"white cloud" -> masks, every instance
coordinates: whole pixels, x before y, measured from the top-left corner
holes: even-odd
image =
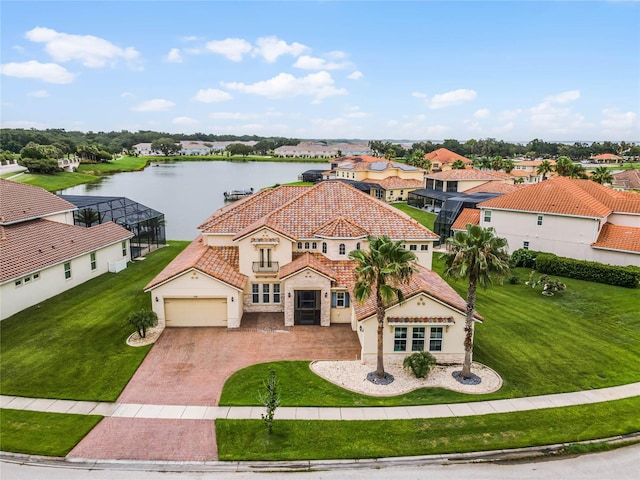
[[[449,127],[442,125],[431,125],[433,126],[428,126],[423,130],[425,137],[438,138],[442,138],[450,129]]]
[[[40,98],[44,98],[49,96],[49,93],[45,90],[37,90],[35,91],[29,92],[28,95],[30,97]]]
[[[25,33],[26,38],[34,42],[45,43],[45,50],[55,61],[64,62],[74,60],[80,61],[84,66],[92,68],[102,67],[109,63],[114,64],[116,60],[120,58],[129,61],[137,59],[140,55],[133,47],[121,48],[104,39],[89,35],[77,35],[61,33],[49,28],[37,27]]]
[[[482,119],[487,118],[490,116],[490,110],[486,108],[482,108],[484,109],[479,109],[475,112],[474,112],[473,116],[476,118]]]
[[[48,83],[63,84],[73,83],[75,76],[63,67],[54,63],[41,63],[33,60],[22,63],[17,63],[13,62],[0,65],[0,73],[8,76],[22,78],[31,78],[40,80]]]
[[[343,114],[345,118],[364,118],[370,116],[369,114],[360,110],[360,107],[352,105],[349,105],[344,108],[344,114]]]
[[[165,111],[175,106],[175,103],[165,99],[153,99],[141,103],[131,108],[132,111],[142,112],[146,112]]]
[[[198,37],[196,36],[185,36],[180,39],[184,42],[190,42],[198,40]]]
[[[254,83],[255,84],[246,84],[239,82],[222,82],[222,86],[226,88],[248,94],[252,94],[274,99],[292,98],[300,96],[310,96],[314,98],[314,103],[318,103],[323,99],[331,96],[347,94],[346,89],[335,88],[334,81],[329,72],[321,71],[321,72],[310,74],[304,77],[297,78],[290,74],[286,73],[282,73],[268,80]]]
[[[580,93],[577,89],[572,91],[568,91],[564,92],[554,95],[546,97],[544,100],[545,103],[551,103],[549,104],[556,103],[563,104],[571,102],[576,100],[580,98]]]
[[[602,127],[603,133],[620,138],[631,135],[637,137],[639,125],[638,124],[638,114],[630,111],[625,112],[621,112],[616,109],[609,109],[609,108],[602,111],[603,118],[600,122],[600,126]]]
[[[269,111],[267,112],[258,113],[238,112],[214,112],[208,115],[211,119],[220,120],[254,120],[258,119],[271,118],[282,117],[282,113],[275,111]]]
[[[195,119],[189,117],[183,116],[179,116],[181,117],[176,117],[172,120],[172,124],[182,126],[188,127],[192,127],[198,125],[199,121]]]
[[[217,89],[200,89],[192,99],[193,100],[206,103],[214,103],[226,101],[233,99],[233,96],[227,92]]]
[[[322,58],[317,57],[313,57],[306,55],[301,55],[294,64],[293,67],[308,70],[338,70],[347,68],[351,65],[347,62],[338,63],[334,62],[329,62]]]
[[[353,72],[346,77],[351,80],[356,80],[360,79],[363,75],[362,72],[358,71],[355,71]]]
[[[17,45],[12,46],[13,49],[21,53],[24,53],[25,50],[23,46]]]
[[[44,129],[48,127],[41,122],[31,121],[5,121],[0,124],[0,128],[28,129],[32,128],[37,129]]]
[[[178,48],[172,48],[167,55],[166,58],[167,61],[173,63],[180,63],[183,61],[182,58],[180,51]]]
[[[240,62],[245,54],[251,52],[252,48],[251,44],[244,39],[234,38],[229,38],[219,41],[210,41],[206,44],[206,48],[210,51],[224,56],[230,60],[236,62]]]
[[[262,57],[269,63],[274,63],[281,55],[289,55],[297,57],[309,50],[308,46],[295,42],[289,45],[284,41],[279,39],[275,36],[261,37],[256,41],[256,45],[253,50],[252,55]]]
[[[347,58],[348,56],[345,52],[341,51],[331,51],[326,54],[325,57],[332,60],[341,60]]]
[[[136,96],[133,93],[129,92],[124,92],[119,96],[126,98],[133,98]]]
[[[427,103],[430,109],[437,109],[444,108],[462,103],[468,102],[474,100],[478,94],[474,90],[466,89],[459,89],[440,94],[435,94]]]
[[[415,91],[417,92],[412,92],[411,94],[413,97],[425,99],[427,98],[427,95],[425,93],[419,92]]]
[[[521,115],[522,111],[522,109],[515,109],[513,110],[506,110],[501,112],[498,117],[500,121],[508,121],[516,119],[517,117]]]
[[[500,126],[494,127],[492,130],[493,134],[504,134],[509,132],[513,130],[514,126],[513,122],[509,122],[505,124]]]

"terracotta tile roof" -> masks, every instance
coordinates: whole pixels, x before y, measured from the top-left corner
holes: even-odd
[[[590,157],[595,160],[615,160],[619,161],[624,159],[621,157],[617,155],[609,153],[605,153],[607,154],[602,154]]]
[[[7,225],[20,221],[38,218],[56,213],[63,212],[73,211],[77,209],[73,204],[41,188],[4,179],[0,179],[0,224]]]
[[[345,156],[334,159],[332,162],[340,164],[343,163],[352,163],[359,162],[374,163],[386,160],[383,158],[376,157],[369,155],[355,155],[353,156]]]
[[[596,218],[604,218],[613,212],[640,213],[640,194],[629,192],[620,192],[604,186],[589,180],[578,180],[565,177],[555,177],[533,185],[528,185],[511,193],[480,203],[479,207],[520,211],[549,213]]]
[[[463,193],[469,194],[482,192],[489,193],[500,193],[504,194],[512,192],[521,188],[525,185],[523,184],[514,184],[508,183],[498,180],[493,180],[467,190]]]
[[[133,237],[132,233],[120,226],[112,222],[105,223],[88,228],[42,219],[37,219],[0,227],[0,282],[2,282],[67,261],[74,258],[100,249],[104,247]]]
[[[162,283],[183,273],[193,268],[235,287],[239,289],[243,289],[248,278],[239,272],[239,260],[238,247],[231,246],[221,247],[208,246],[202,241],[202,236],[198,236],[195,240],[172,261],[144,288],[145,291],[156,287]]]
[[[380,185],[383,189],[412,188],[424,188],[424,181],[416,179],[405,179],[397,176],[393,176],[382,179],[373,179],[369,178],[363,181],[370,183],[374,183]]]
[[[614,180],[614,185],[617,186],[629,189],[633,189],[640,190],[640,169],[634,169],[632,170],[627,170],[623,172],[615,173],[613,174]]]
[[[440,301],[452,307],[465,315],[466,307],[466,302],[453,288],[436,273],[421,266],[418,266],[418,271],[414,273],[409,284],[400,286],[406,300],[416,295],[423,293]],[[375,314],[375,298],[372,296],[362,304],[355,301],[353,302],[357,320],[362,320]],[[474,318],[481,321],[484,320],[479,314],[475,313]]]
[[[449,150],[445,148],[440,148],[436,150],[429,153],[425,154],[425,158],[432,162],[438,162],[442,164],[446,164],[455,162],[455,160],[459,159],[466,163],[473,163],[473,161],[463,156]]]
[[[312,233],[313,237],[330,238],[350,238],[367,237],[367,231],[353,222],[339,215],[337,218],[329,220],[329,221],[322,225]]]
[[[627,226],[616,225],[606,222],[602,228],[597,241],[592,244],[592,247],[599,248],[617,250],[628,252],[635,252],[640,253],[640,228]]]
[[[326,257],[318,254],[313,254],[309,252],[306,252],[301,255],[294,257],[294,260],[281,268],[278,275],[279,280],[285,278],[308,267],[336,281],[338,280],[338,273],[331,267],[330,262],[325,262],[321,260]]]
[[[323,181],[311,187],[305,187],[298,196],[278,208],[272,202],[260,210],[264,215],[243,229],[237,231],[235,239],[241,238],[259,228],[266,227],[294,239],[311,239],[318,229],[340,217],[358,226],[358,238],[363,231],[375,236],[386,234],[394,239],[431,240],[439,237],[404,213],[342,182],[336,181]],[[211,231],[215,226],[215,220],[210,225],[203,233]],[[233,210],[227,212],[233,216]],[[284,187],[277,187],[276,191]]]
[[[481,211],[479,209],[471,208],[464,208],[454,222],[451,227],[452,230],[466,230],[466,224],[479,225],[480,223],[480,215]]]
[[[467,180],[485,180],[489,181],[494,180],[504,180],[512,178],[512,176],[503,172],[489,171],[480,170],[471,168],[473,169],[460,169],[450,170],[428,174],[426,178],[430,179],[445,180],[456,180],[460,181]]]
[[[402,324],[406,323],[427,324],[437,323],[448,324],[455,324],[455,321],[453,317],[387,317],[388,324]]]

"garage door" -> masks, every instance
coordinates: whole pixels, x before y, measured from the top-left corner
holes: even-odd
[[[227,326],[227,305],[226,298],[165,298],[165,318],[167,327],[193,327],[216,326]]]

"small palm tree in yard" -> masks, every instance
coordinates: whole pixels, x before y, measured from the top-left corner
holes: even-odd
[[[142,309],[143,310],[135,311],[131,312],[128,317],[128,324],[132,326],[136,329],[138,333],[141,338],[146,338],[146,332],[147,328],[153,327],[158,324],[158,318],[156,313],[150,310]]]
[[[471,368],[473,347],[474,316],[477,286],[488,287],[492,282],[492,276],[503,277],[509,273],[509,256],[507,252],[507,241],[503,238],[496,237],[493,228],[484,228],[480,226],[468,224],[465,231],[457,231],[453,237],[448,238],[446,242],[451,251],[442,255],[445,260],[446,267],[444,275],[456,279],[468,279],[464,348],[465,354],[461,377],[466,380],[472,378]]]
[[[611,172],[606,166],[601,166],[594,169],[590,178],[594,181],[601,184],[612,184],[614,180],[613,176]]]
[[[375,373],[375,378],[369,378],[376,383],[383,383],[394,379],[384,371],[383,352],[383,341],[385,309],[396,300],[403,301],[404,297],[399,285],[408,283],[413,273],[417,268],[415,263],[416,257],[414,253],[404,248],[403,241],[393,241],[388,237],[384,235],[378,237],[368,236],[369,250],[355,250],[349,253],[349,258],[358,262],[355,268],[356,276],[356,282],[354,290],[354,296],[358,302],[363,303],[373,295],[375,298],[377,322],[377,367]]]

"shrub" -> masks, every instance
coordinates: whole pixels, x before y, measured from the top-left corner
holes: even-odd
[[[49,174],[57,173],[63,170],[58,165],[57,160],[53,159],[43,159],[23,158],[18,160],[19,165],[26,167],[30,173]]]
[[[529,280],[525,283],[533,288],[535,288],[541,285],[543,286],[542,294],[546,296],[553,296],[557,292],[562,291],[566,289],[566,285],[558,279],[553,279],[546,275],[541,275],[537,281],[534,281],[533,278],[535,273],[533,270],[530,275]]]
[[[536,256],[535,268],[541,273],[560,276],[630,288],[636,288],[640,282],[640,269],[632,266],[627,267],[604,264],[596,262],[579,260],[563,257],[559,257],[553,254],[541,253]]]
[[[406,368],[411,369],[414,375],[418,378],[423,378],[427,376],[432,366],[436,364],[436,360],[429,352],[423,351],[416,352],[405,358],[403,362],[403,367]]]
[[[266,409],[266,413],[260,415],[269,434],[272,434],[275,410],[281,404],[281,398],[279,384],[274,370],[270,369],[269,372],[269,379],[264,384],[265,392],[258,392],[259,399]]]
[[[520,283],[520,279],[518,276],[514,275],[513,275],[508,278],[509,283],[514,285]]]
[[[141,338],[145,338],[147,328],[156,326],[158,323],[158,318],[156,313],[150,310],[142,309],[143,310],[135,311],[131,312],[128,317],[128,324],[134,327],[137,331]]]
[[[511,268],[521,267],[528,268],[535,268],[536,257],[538,253],[527,249],[518,249],[513,252],[510,257],[509,264]]]

